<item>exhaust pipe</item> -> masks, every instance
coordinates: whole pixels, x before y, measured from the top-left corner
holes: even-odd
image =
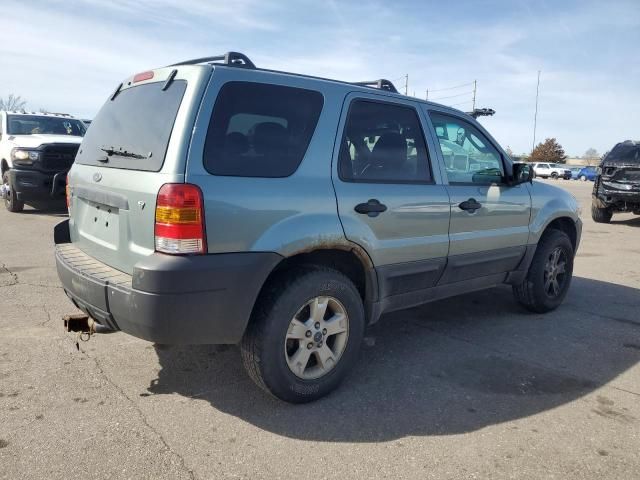
[[[100,324],[86,314],[81,313],[77,314],[66,315],[62,317],[65,331],[71,333],[76,333],[76,346],[79,351],[79,341],[85,342],[90,340],[91,336],[96,333],[111,332],[112,330]]]
[[[74,332],[84,334],[92,335],[95,331],[95,326],[96,322],[92,318],[85,314],[74,314],[63,316],[63,320],[64,326],[66,332]]]

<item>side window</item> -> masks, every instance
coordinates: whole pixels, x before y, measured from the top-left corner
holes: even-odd
[[[215,175],[254,177],[286,177],[294,173],[302,161],[318,121],[323,105],[323,96],[319,92],[297,88],[248,82],[229,82],[222,87],[217,98],[206,136],[203,159],[206,170]]]
[[[339,172],[341,180],[349,182],[388,183],[430,183],[432,179],[423,132],[415,108],[367,100],[354,100],[350,106],[344,131],[339,158]]]
[[[500,183],[504,174],[504,168],[501,155],[485,136],[471,123],[455,117],[431,111],[430,117],[434,126],[444,160],[448,179],[450,184],[463,183],[487,184]]]

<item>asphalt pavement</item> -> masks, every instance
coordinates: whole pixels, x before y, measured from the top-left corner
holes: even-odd
[[[142,341],[120,332],[98,335],[76,348],[74,336],[63,332],[61,316],[77,312],[61,290],[54,268],[52,226],[65,218],[64,212],[26,210],[22,215],[0,210],[0,479],[249,479],[276,478],[501,479],[640,479],[640,216],[616,215],[611,225],[593,224],[589,211],[591,182],[547,181],[573,192],[582,204],[584,229],[569,296],[559,309],[547,315],[528,314],[514,301],[509,287],[496,288],[389,315],[368,330],[357,368],[337,392],[313,404],[293,406],[269,398],[250,381],[242,367],[237,346],[165,346]]]

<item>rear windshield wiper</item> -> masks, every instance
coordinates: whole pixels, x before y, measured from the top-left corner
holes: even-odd
[[[152,151],[147,155],[143,155],[121,149],[117,149],[113,147],[100,147],[100,150],[104,151],[108,156],[117,156],[130,158],[141,159],[149,159],[152,155]]]

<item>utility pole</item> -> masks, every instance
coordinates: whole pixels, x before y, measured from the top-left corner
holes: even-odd
[[[408,74],[406,74],[405,77],[405,95],[408,96]]]
[[[540,75],[541,71],[539,69],[538,71],[537,79],[536,96],[535,109],[534,118],[533,139],[532,143],[532,147],[531,151],[533,152],[535,145],[536,135],[537,121],[538,103],[539,93]]]
[[[478,80],[474,80],[473,98],[473,102],[472,111],[475,111],[476,99],[477,81]]]
[[[427,88],[426,93],[426,97],[424,98],[428,101],[429,90]]]

